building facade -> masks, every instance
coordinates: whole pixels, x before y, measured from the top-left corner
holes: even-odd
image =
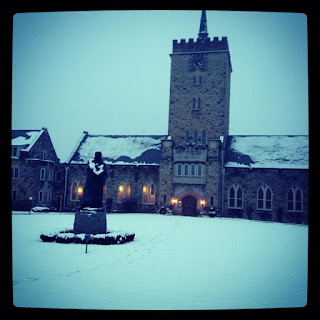
[[[171,209],[172,214],[195,216],[214,212],[217,216],[243,218],[270,221],[301,223],[308,223],[308,136],[229,136],[230,100],[230,86],[232,69],[227,37],[208,38],[206,15],[202,10],[198,39],[174,40],[170,56],[171,62],[168,135],[122,136],[92,135],[84,131],[77,144],[64,165],[60,180],[54,186],[54,192],[57,198],[63,199],[63,210],[75,210],[81,205],[86,179],[87,162],[98,151],[102,152],[102,156],[106,166],[106,178],[103,196],[103,202],[108,212],[159,212],[163,207]],[[51,166],[61,170],[55,159],[51,159]],[[51,186],[49,182],[41,190],[50,190]],[[41,166],[37,169],[41,177]],[[38,191],[37,202],[41,198]],[[12,185],[18,190],[15,181]]]
[[[59,207],[60,201],[60,195],[56,194],[57,190],[62,188],[63,180],[64,168],[57,156],[49,134],[47,128],[39,130],[12,130],[11,157],[11,184],[12,210],[28,210],[33,206],[38,205]]]

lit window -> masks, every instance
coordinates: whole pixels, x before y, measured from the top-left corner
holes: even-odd
[[[143,188],[143,203],[148,203],[148,191],[149,189],[147,185],[144,185]]]
[[[74,201],[80,201],[83,197],[83,186],[82,182],[76,183],[78,182],[73,182],[71,189],[71,200]]]
[[[75,181],[72,185],[72,193],[71,200],[72,200],[76,201],[77,199],[77,185]]]
[[[148,201],[152,204],[156,203],[155,202],[155,188],[153,184],[152,183],[150,190],[150,201]]]
[[[149,185],[146,184],[143,186],[142,199],[143,204],[154,204],[155,202],[155,188],[153,184]]]
[[[118,202],[122,202],[125,199],[129,199],[130,197],[130,190],[131,192],[130,184],[128,183],[122,183],[119,185],[118,194]]]
[[[130,198],[130,184],[127,184],[125,190],[125,198],[128,199]]]
[[[118,197],[118,201],[121,202],[123,200],[124,196],[124,187],[121,183],[119,187]]]
[[[78,200],[81,200],[83,196],[83,186],[81,182],[78,186],[78,190],[77,188],[78,194]]]
[[[103,195],[102,200],[105,201],[106,201],[107,193],[107,188],[105,183],[103,186]]]

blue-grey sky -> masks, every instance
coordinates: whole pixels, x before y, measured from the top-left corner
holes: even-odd
[[[84,129],[92,134],[167,134],[168,123],[170,73],[170,56],[173,39],[196,39],[199,29],[201,11],[90,11],[78,12],[22,13],[14,15],[13,29],[12,129],[40,129],[47,126],[59,158],[65,162]],[[209,38],[228,36],[232,64],[230,114],[230,134],[308,134],[307,18],[304,14],[290,13],[207,11],[207,22]]]

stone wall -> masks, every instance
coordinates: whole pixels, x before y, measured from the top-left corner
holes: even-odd
[[[15,197],[12,202],[12,210],[29,210],[32,206],[39,205],[51,206],[54,200],[56,183],[56,171],[60,164],[48,132],[46,128],[41,135],[30,150],[31,151],[21,151],[20,154],[19,159],[12,158],[12,168],[19,168],[19,179],[11,179],[12,193]],[[40,179],[40,173],[43,169],[43,177]],[[43,152],[47,153],[46,154],[43,160]],[[42,194],[42,199],[40,199],[40,190]],[[28,200],[32,196],[32,201]]]
[[[121,183],[123,186],[130,185],[130,199],[136,203],[132,208],[133,212],[156,212],[158,209],[159,185],[159,166],[147,165],[106,165],[106,201],[102,201],[105,207],[107,202],[112,204],[108,211],[124,212],[125,208],[122,203],[118,198],[119,187]],[[87,164],[69,164],[66,198],[66,202],[65,207],[69,209],[74,210],[81,205],[79,200],[72,200],[72,186],[75,181],[78,186],[81,182],[85,189]],[[142,194],[144,184],[149,186],[153,185],[155,190],[155,203],[142,204]]]
[[[288,169],[258,169],[236,168],[225,168],[223,188],[224,195],[224,207],[223,216],[236,217],[259,220],[299,223],[308,223],[308,170]],[[288,212],[287,198],[289,189],[294,186],[299,187],[303,193],[303,212]],[[257,193],[259,188],[264,185],[268,185],[271,189],[273,194],[273,201],[271,210],[266,211],[257,209]],[[243,209],[232,209],[228,208],[228,196],[229,188],[234,184],[240,185],[243,191]]]
[[[230,78],[231,68],[229,64],[229,52],[219,52],[215,53],[203,53],[206,57],[206,68],[202,70],[189,71],[189,67],[191,55],[187,54],[183,54],[171,55],[170,103],[169,108],[169,134],[176,144],[185,143],[185,131],[189,130],[192,137],[194,130],[198,130],[198,140],[201,141],[201,134],[202,130],[206,130],[207,134],[207,139],[213,139],[228,135],[229,127],[230,83]]]

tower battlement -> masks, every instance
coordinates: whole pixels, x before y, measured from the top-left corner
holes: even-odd
[[[186,43],[186,39],[181,39],[179,43],[178,40],[173,40],[173,49],[172,53],[196,52],[203,51],[222,51],[229,50],[227,37],[223,37],[220,41],[218,37],[214,37],[211,41],[209,37],[203,40],[198,38],[195,42],[193,38],[190,38]]]

